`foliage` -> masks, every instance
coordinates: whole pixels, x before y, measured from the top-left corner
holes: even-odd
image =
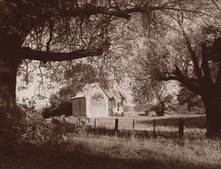
[[[168,106],[167,104],[171,102],[172,98],[171,100],[172,97],[169,95],[167,95],[167,96],[163,98],[164,99],[154,105],[148,105],[150,106],[146,108],[145,113],[146,115],[146,113],[150,113],[151,111],[155,112],[157,116],[163,116],[165,115],[165,111],[168,110]]]
[[[168,89],[166,88],[166,84],[159,81],[156,73],[151,73],[154,72],[150,65],[148,64],[138,64],[135,66],[137,66],[139,71],[136,71],[133,75],[134,80],[132,86],[132,90],[135,104],[140,106],[146,111],[155,111],[158,116],[163,116],[166,108],[166,105],[171,103],[173,97],[172,95],[168,93]],[[145,61],[141,59],[139,63],[145,62]],[[151,106],[151,107],[148,106],[152,105]]]
[[[99,71],[93,66],[89,64],[82,63],[78,63],[74,65],[69,69],[66,69],[64,72],[65,86],[60,89],[59,94],[60,99],[64,101],[64,100],[68,100],[72,97],[76,95],[78,92],[82,91],[83,87],[87,84],[98,82],[102,85],[102,86],[107,88],[108,84],[107,83],[108,77],[102,76],[101,75]]]
[[[22,141],[22,135],[24,134],[25,130],[25,122],[24,117],[25,119],[25,114],[18,106],[16,109],[6,110],[1,110],[0,117],[0,136],[1,134],[0,141],[0,151],[7,152],[13,151],[15,149],[16,145]]]
[[[72,107],[71,98],[75,96],[77,93],[82,92],[83,88],[86,84],[94,83],[97,82],[105,88],[108,88],[108,77],[106,76],[101,76],[100,72],[93,66],[89,64],[83,63],[76,63],[71,66],[71,67],[66,69],[63,74],[64,78],[62,82],[62,86],[58,92],[54,94],[51,94],[49,101],[51,105],[43,110],[43,117],[48,118],[48,117],[59,116],[63,115],[68,116],[72,114]]]
[[[62,101],[60,102],[59,102],[55,105],[53,105],[49,107],[44,108],[42,111],[42,115],[45,119],[46,118],[57,116],[61,116],[63,115],[68,116],[72,115],[72,103],[69,101]]]
[[[2,100],[0,106],[8,108],[15,107],[15,95],[10,95],[10,90],[15,90],[17,69],[20,65],[25,70],[27,76],[31,74],[28,70],[30,60],[38,60],[39,64],[36,68],[40,68],[48,62],[55,61],[68,61],[81,58],[102,55],[110,49],[114,50],[111,37],[111,33],[118,33],[115,26],[117,18],[130,19],[133,13],[142,13],[146,22],[143,23],[151,30],[162,28],[162,35],[167,35],[165,27],[166,23],[170,29],[177,26],[174,22],[174,16],[178,16],[181,19],[189,19],[185,24],[187,25],[197,17],[201,16],[203,21],[207,15],[203,15],[205,11],[214,14],[213,9],[218,9],[216,3],[205,2],[196,0],[192,1],[151,1],[131,0],[109,1],[105,0],[99,1],[69,0],[56,0],[52,1],[46,0],[11,0],[1,0],[0,3],[0,44],[1,56],[0,61],[5,68],[0,71],[14,76],[9,83],[0,86],[1,87],[0,96]],[[4,95],[11,97],[10,101],[14,103],[9,103],[5,104],[2,102],[9,102]],[[121,69],[118,69],[114,74],[119,74]],[[180,74],[180,69],[176,69],[176,74]],[[196,85],[194,81],[189,88]],[[194,72],[193,69],[188,69],[189,72]],[[44,67],[51,68],[49,65]],[[119,57],[122,53],[118,53]],[[1,81],[5,81],[4,77]]]
[[[144,35],[145,47],[137,49],[138,56],[141,56],[141,63],[138,62],[138,65],[145,65],[136,67],[134,70],[138,72],[135,81],[139,81],[142,83],[135,84],[135,89],[138,88],[144,89],[137,92],[141,94],[137,98],[141,98],[145,96],[142,91],[146,91],[148,94],[148,86],[150,86],[152,81],[149,82],[147,79],[151,79],[153,77],[157,80],[162,80],[169,81],[174,80],[178,81],[181,87],[184,87],[199,96],[203,101],[210,126],[208,129],[208,133],[219,133],[221,126],[219,121],[220,117],[220,79],[221,66],[219,57],[221,52],[220,51],[220,21],[214,20],[210,17],[182,12],[169,11],[167,15],[163,16],[164,20],[169,21],[167,25],[163,31],[166,33],[156,37]],[[219,11],[214,12],[212,17],[216,17]],[[142,71],[145,72],[147,76],[142,76]],[[211,12],[212,6],[211,9],[206,9]],[[138,67],[142,67],[141,71]],[[203,11],[204,7],[201,8]],[[143,85],[143,87],[138,87]]]
[[[143,107],[148,104],[155,101],[160,102],[169,102],[169,95],[167,87],[167,83],[163,82],[160,80],[161,74],[168,66],[168,62],[167,58],[168,52],[165,45],[156,41],[151,43],[149,46],[145,46],[145,44],[142,45],[144,45],[142,49],[137,48],[137,54],[138,54],[137,58],[134,58],[133,63],[132,69],[130,71],[130,75],[132,79],[131,85],[135,104],[139,104],[144,106]]]
[[[187,104],[189,112],[193,107],[203,108],[203,103],[201,98],[195,94],[185,88],[181,88],[181,90],[179,92],[177,99],[180,105],[182,105]]]
[[[78,118],[70,118],[72,117],[67,118],[63,117],[59,118],[54,118],[46,120],[37,112],[32,112],[26,119],[26,131],[23,137],[24,141],[36,144],[53,144],[51,145],[65,143],[69,142],[71,137],[87,130],[87,126],[86,122],[82,119]]]
[[[98,60],[100,69],[104,66],[110,67],[114,67],[111,71],[117,78],[122,72],[121,65],[125,65],[129,53],[122,50],[129,49],[131,45],[123,46],[126,40],[137,39],[137,36],[129,34],[127,30],[137,31],[132,27],[126,26],[127,19],[133,19],[133,22],[136,21],[135,26],[140,20],[134,17],[134,12],[141,14],[148,22],[143,19],[144,25],[153,33],[157,26],[158,34],[165,26],[161,23],[165,20],[162,16],[167,14],[160,11],[164,9],[170,11],[184,10],[188,6],[192,11],[197,10],[199,5],[196,1],[190,3],[186,2],[178,3],[180,2],[154,1],[126,1],[122,0],[118,1],[88,1],[78,0],[74,1],[70,0],[61,1],[57,0],[53,2],[40,0],[36,1],[8,1],[4,0],[2,3],[3,11],[2,9],[3,16],[7,16],[8,22],[4,22],[6,29],[8,26],[14,35],[23,38],[19,44],[23,44],[21,48],[21,58],[30,60],[23,60],[19,70],[19,75],[24,75],[24,79],[29,81],[34,69],[40,69],[44,67],[48,70],[54,70],[49,73],[43,74],[41,69],[39,75],[49,76],[53,79],[59,78],[58,74],[64,70],[72,59],[83,58],[90,56],[103,55],[94,59],[93,64]],[[34,65],[31,71],[31,60],[39,60],[40,62]],[[51,63],[51,61],[66,61],[68,62]],[[120,38],[120,36],[125,36],[125,38]],[[89,61],[93,60],[91,57]],[[99,60],[102,58],[101,63]],[[23,11],[21,14],[19,11]],[[22,24],[16,24],[17,22]]]
[[[70,118],[55,118],[51,120],[45,120],[40,113],[40,112],[35,110],[34,108],[24,104],[20,104],[22,105],[18,105],[16,110],[7,111],[7,118],[4,116],[6,113],[0,113],[0,131],[1,135],[0,140],[0,149],[2,153],[13,153],[15,150],[17,145],[23,143],[44,144],[51,145],[65,143],[69,141],[71,136],[74,136],[83,132],[87,131],[87,124],[84,119],[76,118],[68,117]]]

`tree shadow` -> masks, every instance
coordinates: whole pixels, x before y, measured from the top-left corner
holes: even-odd
[[[142,159],[135,158],[131,157],[125,158],[120,157],[120,155],[111,156],[104,152],[94,152],[85,146],[81,144],[78,144],[70,146],[54,146],[56,147],[25,145],[21,146],[17,149],[19,153],[8,156],[1,157],[0,161],[1,163],[1,168],[6,168],[33,169],[94,169],[155,169],[187,169],[217,169],[221,167],[219,166],[204,163],[188,162],[185,159],[181,161],[175,157],[170,156],[166,157],[165,154],[161,154],[156,152],[144,150],[139,152]]]

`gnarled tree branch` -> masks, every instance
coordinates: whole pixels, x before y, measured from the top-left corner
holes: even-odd
[[[202,57],[202,69],[204,74],[203,78],[205,79],[207,83],[212,83],[212,78],[209,66],[208,63],[209,65],[208,60],[208,53],[207,48],[205,43],[203,43],[201,47],[202,47],[202,55],[201,53]]]
[[[201,93],[200,92],[198,83],[197,79],[191,78],[186,77],[182,72],[176,65],[175,67],[175,71],[173,72],[174,73],[165,77],[162,77],[161,80],[167,81],[171,80],[175,80],[179,82],[184,86],[190,90],[191,91],[197,94]]]
[[[45,62],[50,61],[60,61],[71,60],[88,57],[93,56],[98,56],[103,54],[103,52],[108,48],[104,45],[101,46],[101,47],[93,49],[81,49],[70,52],[59,52],[61,53],[54,52],[50,52],[40,51],[34,50],[28,47],[24,47],[20,49],[19,53],[20,59],[25,59],[36,60]]]
[[[190,56],[194,66],[194,70],[198,79],[201,79],[202,77],[201,69],[200,69],[198,61],[196,54],[196,51],[194,51],[191,45],[191,42],[189,38],[185,32],[183,28],[182,27],[182,32],[185,39],[185,42],[188,50],[190,54]]]

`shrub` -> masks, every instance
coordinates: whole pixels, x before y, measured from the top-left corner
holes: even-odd
[[[23,111],[18,107],[17,108],[8,110],[0,110],[0,152],[8,152],[13,151],[16,146],[21,140],[22,136],[25,131],[25,124],[24,119],[25,115]]]
[[[45,119],[37,112],[35,112],[28,116],[27,117],[26,121],[27,123],[27,127],[26,132],[24,136],[24,141],[29,142],[36,144],[58,144],[65,143],[69,142],[71,138],[70,136],[79,134],[81,131],[85,131],[87,129],[87,125],[85,121],[79,118],[75,118],[71,117],[65,118],[64,116],[60,118],[56,117],[49,119]]]
[[[56,108],[55,106],[51,106],[43,109],[42,114],[42,115],[44,118],[48,118],[52,117],[65,115],[66,116],[70,116],[72,113],[72,103],[68,101],[64,101],[60,103],[59,102],[57,106],[56,104]]]
[[[87,122],[83,119],[70,117],[66,118],[64,116],[61,118],[54,118],[50,120],[48,118],[47,120],[42,117],[41,112],[37,111],[33,108],[24,104],[22,105],[18,105],[16,109],[10,110],[1,110],[0,117],[0,152],[8,152],[15,149],[16,145],[23,142],[27,143],[38,144],[56,144],[65,143],[70,141],[70,136],[79,134],[80,132],[84,132],[87,128]]]
[[[165,105],[164,105],[160,103],[159,103],[155,105],[151,105],[148,109],[145,110],[145,114],[147,115],[152,114],[149,112],[153,112],[158,116],[164,116],[165,112]]]

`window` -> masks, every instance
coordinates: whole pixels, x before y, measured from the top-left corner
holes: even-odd
[[[117,103],[117,111],[119,111],[120,103]]]

